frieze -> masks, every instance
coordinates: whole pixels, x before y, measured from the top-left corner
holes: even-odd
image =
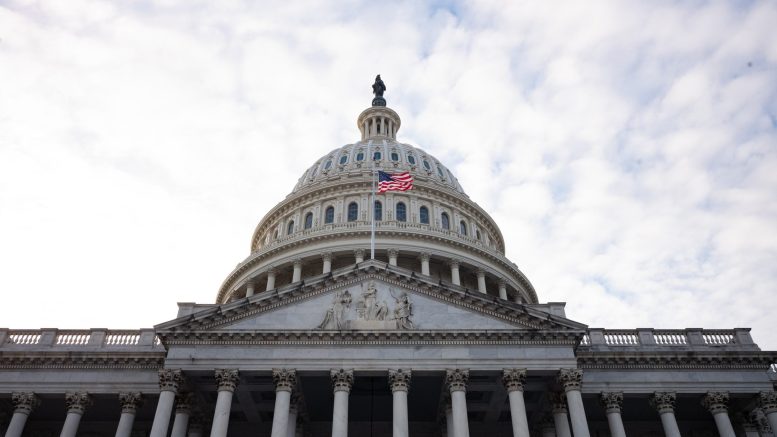
[[[136,357],[113,354],[93,356],[72,354],[68,355],[51,355],[47,354],[33,355],[6,355],[0,356],[0,369],[115,369],[138,370],[154,370],[162,368],[164,364],[165,353],[161,352],[152,357],[146,356]]]
[[[628,355],[590,352],[581,357],[578,353],[578,367],[582,369],[741,369],[766,370],[777,358],[777,354],[756,352],[740,352],[736,354],[696,353],[681,355],[672,352]]]

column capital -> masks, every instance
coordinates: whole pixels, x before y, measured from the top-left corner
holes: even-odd
[[[659,414],[668,412],[673,413],[676,400],[676,392],[654,392],[650,399],[650,404],[657,410]]]
[[[498,287],[500,287],[502,288],[507,286],[507,281],[502,277],[498,277],[497,279]]]
[[[452,268],[459,268],[461,261],[458,259],[452,258],[448,260],[447,264]]]
[[[294,268],[301,267],[302,267],[303,262],[301,258],[296,258],[292,261]]]
[[[771,433],[772,431],[767,417],[766,416],[764,411],[760,408],[755,408],[748,414],[747,419],[759,432],[764,433]]]
[[[239,378],[239,373],[237,369],[215,369],[215,376],[218,386],[218,391],[228,391],[233,392],[236,388]]]
[[[388,372],[388,377],[389,383],[392,393],[398,391],[409,391],[411,379],[411,370],[407,369],[390,369]]]
[[[66,392],[65,395],[65,401],[68,413],[74,413],[83,414],[88,406],[91,405],[91,400],[89,395],[85,392]]]
[[[552,414],[561,413],[566,414],[568,410],[566,400],[566,394],[563,392],[550,392],[548,398],[551,404],[552,408]]]
[[[480,268],[479,267],[476,271],[476,274],[478,278],[483,277],[485,276],[486,272],[484,269]]]
[[[551,431],[555,432],[555,422],[553,416],[546,413],[545,413],[540,420],[540,429],[543,431]]]
[[[469,376],[469,369],[446,369],[445,383],[448,388],[450,392],[461,391],[466,391],[466,386],[468,382]]]
[[[267,266],[265,270],[265,273],[269,275],[276,275],[278,271],[277,266],[273,265],[269,266]]]
[[[285,391],[289,392],[293,392],[296,384],[296,369],[280,369],[276,368],[272,370],[272,375],[275,386],[276,392]]]
[[[558,373],[558,381],[562,386],[565,392],[573,390],[581,391],[583,373],[581,369],[571,368],[567,369],[560,369]]]
[[[323,261],[331,261],[332,259],[332,253],[330,252],[325,252],[320,254]]]
[[[141,406],[143,402],[143,398],[141,392],[123,392],[119,394],[119,400],[121,407],[121,413],[129,413],[133,414],[136,413],[137,408]]]
[[[388,249],[387,253],[389,257],[395,257],[399,255],[399,251],[397,249],[391,248],[392,249]]]
[[[14,413],[18,412],[28,414],[32,412],[40,403],[38,396],[32,392],[13,392],[11,397],[11,401],[14,408]]]
[[[363,258],[365,254],[365,250],[363,249],[355,249],[353,252],[355,257],[362,258]]]
[[[431,255],[431,253],[427,252],[421,252],[418,257],[422,262],[426,262],[430,261]]]
[[[760,409],[762,410],[764,414],[768,414],[772,413],[777,412],[777,392],[771,391],[772,392],[763,391],[758,394],[758,401]]]
[[[600,403],[604,406],[607,413],[620,413],[622,405],[623,397],[623,392],[600,392]]]
[[[333,391],[336,392],[341,391],[350,392],[353,384],[354,378],[353,369],[333,369],[330,371],[330,375],[333,385]]]
[[[720,413],[727,413],[728,409],[727,405],[729,400],[729,392],[707,392],[707,394],[703,397],[701,402],[704,407],[707,408],[710,413],[714,415]]]
[[[502,380],[503,384],[508,392],[517,391],[523,391],[526,378],[527,370],[523,369],[514,368],[512,369],[503,369]]]
[[[193,396],[191,392],[181,392],[176,395],[175,400],[175,409],[176,413],[192,414],[191,413],[192,410]]]
[[[161,369],[158,371],[159,379],[159,386],[161,391],[170,391],[177,392],[180,386],[183,382],[183,377],[181,369]]]

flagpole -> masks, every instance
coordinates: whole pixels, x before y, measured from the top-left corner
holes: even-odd
[[[374,168],[374,161],[373,163],[372,180],[371,213],[372,218],[371,229],[371,259],[374,260],[375,258],[375,188],[376,184],[375,177],[377,173]]]

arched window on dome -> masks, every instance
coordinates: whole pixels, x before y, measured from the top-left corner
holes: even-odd
[[[326,170],[330,169],[332,164],[332,160],[330,159],[326,161],[324,168]]]
[[[287,235],[289,235],[293,234],[294,230],[294,221],[292,220],[288,223],[287,230]]]
[[[348,155],[343,155],[340,157],[339,164],[341,165],[345,165],[347,163],[348,159]]]
[[[355,202],[351,202],[348,206],[347,220],[350,222],[356,221],[358,218],[358,204]]]
[[[406,222],[407,220],[406,207],[405,203],[401,202],[397,202],[395,210],[396,210],[396,219],[401,222]]]
[[[431,171],[431,166],[427,160],[424,160],[423,163],[424,168],[428,171]]]
[[[382,153],[379,151],[375,151],[373,154],[373,160],[377,161],[381,160],[382,156]]]
[[[467,236],[467,226],[466,222],[462,220],[461,222],[460,220],[460,234],[464,236]]]
[[[375,201],[374,208],[374,217],[375,221],[382,221],[382,203],[378,201]]]
[[[334,206],[330,206],[326,208],[325,212],[325,216],[324,220],[325,224],[329,224],[334,222]]]
[[[308,229],[312,228],[313,222],[313,216],[312,212],[309,212],[305,215],[304,220],[304,229]]]
[[[356,161],[363,161],[364,159],[364,153],[363,151],[359,151],[356,156]]]
[[[417,164],[416,163],[415,157],[412,154],[408,154],[407,156],[407,160],[409,164],[413,165]]]
[[[439,165],[436,166],[438,175],[441,179],[445,179],[444,173]]]
[[[397,162],[399,161],[399,154],[395,151],[391,152],[391,153],[390,157],[392,161]]]
[[[450,221],[449,217],[447,213],[443,212],[441,215],[441,224],[443,229],[449,230],[450,228]]]
[[[481,234],[479,230],[476,230],[476,238],[477,240],[481,240]]]
[[[278,236],[278,229],[275,229],[274,233],[273,234],[273,240],[277,240]]]
[[[425,224],[429,224],[430,222],[429,215],[429,211],[427,207],[425,206],[421,206],[419,211],[419,215],[420,223]]]

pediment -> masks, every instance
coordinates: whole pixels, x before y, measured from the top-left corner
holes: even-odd
[[[478,293],[467,292],[455,286],[448,286],[379,262],[373,261],[342,274],[324,276],[299,284],[263,293],[231,303],[204,310],[157,326],[157,332],[163,337],[167,334],[204,331],[214,333],[220,331],[232,333],[261,332],[376,332],[449,332],[570,331],[583,332],[585,325],[525,306]]]

